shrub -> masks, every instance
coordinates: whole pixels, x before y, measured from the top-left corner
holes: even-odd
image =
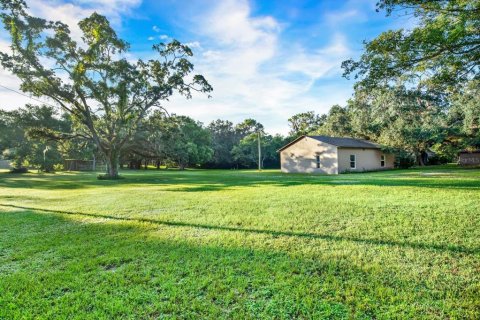
[[[412,154],[408,153],[404,151],[400,151],[400,152],[395,153],[395,167],[403,169],[407,169],[415,165],[415,160]]]
[[[97,174],[97,179],[100,180],[116,180],[123,179],[123,177],[119,176],[115,178],[112,177],[106,174],[99,174],[98,176]]]
[[[30,172],[28,170],[28,168],[24,167],[20,167],[18,168],[13,168],[9,171],[12,173],[26,173]]]

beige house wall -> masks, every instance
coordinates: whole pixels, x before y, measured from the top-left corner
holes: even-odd
[[[375,149],[346,148],[338,148],[338,172],[340,173],[348,171],[368,171],[377,170],[390,169],[394,168],[394,154],[384,154],[381,150]],[[356,155],[356,168],[354,169],[350,168],[350,155]],[[381,155],[385,155],[385,166],[381,168]]]
[[[313,173],[334,174],[338,174],[337,147],[308,137],[304,137],[280,152],[282,172],[291,173]],[[317,168],[316,156],[320,155],[320,168]]]

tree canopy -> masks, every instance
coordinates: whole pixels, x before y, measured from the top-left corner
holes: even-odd
[[[91,139],[106,159],[108,170],[107,175],[112,178],[118,177],[118,164],[120,154],[133,143],[132,138],[143,120],[152,109],[165,107],[161,104],[176,92],[188,98],[192,97],[192,91],[211,92],[212,88],[202,75],[191,75],[194,65],[188,60],[192,55],[190,48],[175,40],[169,43],[160,43],[153,46],[153,50],[158,54],[158,59],[132,61],[124,57],[129,48],[129,44],[120,39],[105,17],[95,13],[79,22],[79,26],[82,32],[81,43],[73,39],[68,26],[60,21],[50,21],[28,15],[26,3],[21,0],[3,0],[1,4],[1,18],[5,28],[11,36],[11,51],[0,53],[0,61],[3,67],[11,72],[21,80],[21,90],[39,97],[48,97],[54,101],[78,123],[82,126],[86,138]]]
[[[288,121],[290,128],[289,135],[293,138],[295,138],[302,135],[306,135],[315,131],[321,126],[323,125],[326,119],[326,115],[318,115],[313,111],[307,111],[309,112],[304,112],[296,114],[289,118]]]
[[[59,130],[66,132],[70,130],[70,124],[67,118],[59,118],[55,109],[49,106],[39,106],[27,105],[25,108],[9,111],[0,110],[0,155],[11,161],[15,171],[22,171],[26,163],[31,167],[35,167],[44,171],[53,171],[55,164],[61,163],[61,153],[68,154],[70,150],[69,145],[59,145],[54,141],[46,139],[34,139],[30,133],[38,129]]]
[[[377,5],[377,11],[386,11],[387,15],[399,14],[412,16],[419,23],[411,29],[390,30],[382,33],[375,39],[365,42],[365,50],[359,60],[348,60],[343,63],[344,75],[348,77],[353,75],[355,79],[361,80],[361,85],[369,87],[387,84],[398,81],[408,81],[431,90],[451,91],[456,89],[471,80],[479,79],[480,55],[480,0],[380,0]]]

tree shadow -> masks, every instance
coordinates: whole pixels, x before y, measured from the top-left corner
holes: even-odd
[[[14,210],[0,214],[0,268],[2,275],[0,290],[1,302],[10,307],[1,313],[8,319],[20,314],[24,317],[64,318],[90,316],[97,318],[316,318],[328,319],[349,318],[387,318],[393,314],[401,318],[409,318],[412,314],[429,316],[466,314],[465,301],[474,297],[459,293],[462,284],[454,277],[448,281],[436,283],[433,291],[430,276],[418,277],[413,273],[397,274],[387,266],[371,267],[360,264],[356,255],[327,255],[328,258],[312,258],[305,254],[293,255],[283,251],[280,239],[272,239],[280,244],[277,250],[258,244],[229,243],[236,236],[228,234],[219,234],[215,240],[195,236],[195,231],[181,231],[177,237],[163,236],[166,231],[135,223],[86,223],[60,216],[71,213],[18,207],[23,211]],[[290,233],[161,222],[147,221],[151,223],[215,230],[257,233],[275,236],[289,236],[314,238],[319,235],[299,235]],[[85,216],[135,222],[146,222],[142,220],[85,214]],[[470,315],[474,306],[469,305]],[[187,239],[181,236],[189,232]],[[325,238],[336,241],[341,239]]]
[[[226,231],[247,233],[256,234],[264,234],[276,237],[284,236],[288,237],[317,239],[340,242],[346,241],[355,243],[371,245],[399,247],[415,249],[439,251],[454,253],[471,254],[480,254],[480,247],[475,247],[471,248],[460,245],[452,244],[442,244],[400,241],[377,239],[367,239],[356,237],[334,235],[303,232],[298,232],[282,231],[225,226],[192,223],[144,218],[136,218],[124,217],[102,214],[62,211],[7,204],[0,204],[0,206],[18,209],[31,210],[39,212],[84,216],[94,218],[110,219],[120,221],[138,222],[177,227],[187,227],[200,229]]]

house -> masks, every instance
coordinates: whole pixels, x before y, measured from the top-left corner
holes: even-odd
[[[458,163],[463,166],[479,166],[480,164],[480,150],[467,151],[465,150],[466,151],[461,151],[459,154],[459,159]]]
[[[350,171],[354,172],[375,170],[390,169],[394,167],[394,155],[382,151],[380,145],[369,141],[343,137],[315,136],[301,136],[278,150],[280,153],[282,172],[293,173],[312,173],[335,174]]]

